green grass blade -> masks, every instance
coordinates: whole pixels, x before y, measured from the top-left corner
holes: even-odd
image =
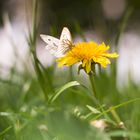
[[[140,100],[140,98],[135,98],[137,99],[133,99],[122,103],[115,106],[113,106],[110,108],[104,111],[95,117],[94,120],[95,120],[104,115],[104,113],[108,113],[111,112],[111,111],[123,106],[136,101]]]
[[[0,131],[0,136],[1,136],[8,132],[12,127],[13,126],[10,126],[6,128],[6,129],[1,132]]]
[[[117,131],[109,132],[108,135],[110,135],[112,137],[122,137],[120,136],[125,137],[130,137],[136,139],[140,139],[140,134],[135,132],[123,131],[119,130]]]
[[[93,107],[92,106],[86,105],[86,106],[93,114],[97,114],[102,113],[100,111]]]
[[[59,89],[54,96],[52,96],[51,100],[50,98],[50,103],[54,102],[61,94],[63,91],[71,87],[80,85],[80,83],[76,81],[71,81],[73,82],[70,82],[66,84]]]

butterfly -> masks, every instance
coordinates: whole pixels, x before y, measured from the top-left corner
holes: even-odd
[[[72,47],[73,46],[71,34],[68,28],[66,27],[64,27],[61,33],[60,38],[61,39],[58,39],[52,36],[41,34],[40,36],[45,43],[46,41],[47,46],[46,44],[46,49],[52,54],[56,57],[63,57]]]

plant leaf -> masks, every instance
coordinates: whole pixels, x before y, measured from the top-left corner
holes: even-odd
[[[86,105],[86,106],[92,113],[97,114],[102,113],[100,111],[93,107],[89,105]]]
[[[8,132],[12,127],[13,126],[10,126],[6,128],[6,129],[1,132],[0,131],[0,136],[1,136]]]
[[[140,99],[140,98],[134,98],[136,99],[129,100],[120,104],[113,106],[110,108],[102,112],[93,119],[94,120],[98,119],[99,118],[103,115],[105,114],[103,113],[107,113],[111,112],[111,111],[121,107],[128,104],[132,103],[136,101],[139,101]]]
[[[140,134],[136,132],[132,132],[130,131],[131,132],[127,131],[116,130],[118,131],[109,132],[108,135],[112,137],[121,137],[119,136],[124,137],[130,137],[136,139],[140,139]]]
[[[63,91],[71,87],[80,85],[80,83],[76,81],[72,81],[68,83],[63,86],[58,90],[54,96],[52,96],[52,98],[50,100],[51,103],[55,101],[60,95]]]

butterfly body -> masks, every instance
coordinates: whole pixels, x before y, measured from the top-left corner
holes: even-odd
[[[45,41],[46,43],[46,49],[52,54],[56,57],[63,57],[71,48],[73,46],[72,39],[70,32],[68,28],[64,27],[61,34],[60,39],[58,39],[54,37],[47,35],[40,35],[44,42]]]

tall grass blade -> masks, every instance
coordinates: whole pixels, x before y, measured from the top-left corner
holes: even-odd
[[[133,99],[122,103],[115,106],[113,106],[110,108],[104,111],[95,117],[94,116],[94,120],[98,119],[99,118],[105,114],[103,113],[107,113],[111,112],[111,111],[121,107],[128,104],[132,103],[136,101],[139,101],[140,99],[140,98],[135,98],[137,99]]]
[[[70,82],[66,84],[59,89],[54,96],[53,95],[49,102],[51,102],[51,103],[55,101],[61,94],[62,92],[71,87],[80,85],[80,83],[76,81],[71,81],[73,82]]]

